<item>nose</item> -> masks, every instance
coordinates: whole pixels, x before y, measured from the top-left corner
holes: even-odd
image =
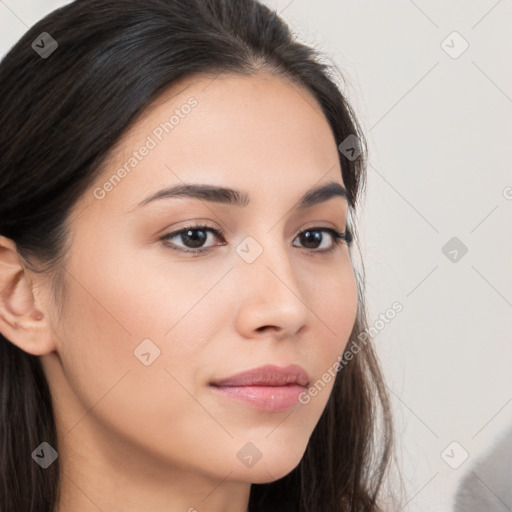
[[[270,336],[277,339],[284,339],[296,336],[303,331],[309,328],[314,315],[307,302],[307,281],[298,274],[298,269],[291,256],[282,242],[278,243],[269,239],[260,255],[249,264],[244,258],[240,258],[235,265],[234,274],[236,285],[236,302],[238,306],[236,321],[237,328],[241,335],[247,338],[260,338]]]

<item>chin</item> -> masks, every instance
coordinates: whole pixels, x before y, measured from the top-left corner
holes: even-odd
[[[293,471],[298,465],[302,459],[303,453],[292,459],[291,460],[290,455],[288,452],[287,456],[267,458],[266,462],[263,464],[263,458],[251,468],[244,469],[240,469],[237,471],[239,479],[248,483],[261,484],[270,483],[278,480],[284,477]]]

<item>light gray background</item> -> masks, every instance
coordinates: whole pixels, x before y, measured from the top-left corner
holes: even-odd
[[[397,427],[398,457],[405,488],[404,511],[450,511],[456,485],[475,457],[485,452],[512,421],[512,261],[512,174],[511,170],[512,136],[512,4],[511,0],[441,1],[400,0],[347,2],[332,0],[265,0],[287,20],[299,38],[319,48],[338,66],[346,80],[344,90],[357,112],[369,141],[370,158],[367,195],[364,211],[360,216],[371,325],[397,300],[404,308],[375,338],[392,397]],[[2,55],[32,25],[46,13],[68,2],[53,0],[0,0],[0,51]],[[454,235],[467,246],[469,252],[453,263],[441,250]],[[470,47],[455,59],[464,42],[451,34],[456,30]],[[464,449],[470,457],[456,469],[449,466],[461,462]]]

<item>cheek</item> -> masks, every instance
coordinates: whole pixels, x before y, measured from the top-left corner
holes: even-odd
[[[312,309],[316,316],[319,323],[319,329],[325,333],[325,344],[321,345],[325,356],[336,358],[345,348],[356,319],[358,306],[358,292],[356,279],[354,271],[350,264],[344,264],[338,271],[332,272],[321,281],[322,285],[316,288],[311,299]]]
[[[307,405],[316,411],[316,415],[320,415],[327,402],[334,385],[334,381],[337,375],[337,364],[347,345],[357,316],[358,302],[358,292],[356,278],[352,267],[348,265],[335,274],[331,274],[330,278],[323,281],[322,287],[315,290],[310,303],[317,318],[315,344],[308,347],[307,361],[311,362],[314,378],[302,403]]]
[[[120,267],[101,271],[96,264],[96,272],[79,274],[83,287],[75,282],[70,285],[63,314],[61,336],[62,362],[68,383],[75,397],[69,412],[67,430],[77,423],[72,435],[77,441],[93,421],[107,437],[105,449],[110,450],[118,442],[126,441],[146,452],[158,456],[172,453],[186,460],[185,445],[192,449],[189,441],[204,438],[204,429],[215,430],[216,424],[190,396],[196,394],[201,375],[200,370],[204,365],[196,348],[205,338],[204,334],[213,326],[201,316],[201,312],[215,307],[215,297],[207,297],[191,309],[204,292],[186,286],[182,288],[182,282],[164,283],[160,279],[150,280],[150,272],[128,273],[123,277]]]
[[[154,258],[154,250],[116,251],[116,243],[103,243],[101,254],[84,253],[76,257],[70,270],[71,278],[61,321],[61,350],[76,386],[88,390],[87,402],[92,402],[110,387],[130,369],[136,370],[158,368],[164,376],[157,383],[141,375],[141,388],[158,389],[172,381],[166,369],[184,383],[194,386],[197,380],[196,369],[201,367],[201,352],[210,340],[215,339],[215,330],[226,318],[226,301],[216,283],[225,271],[217,265],[215,269],[199,273],[195,270],[186,271],[184,266],[161,257]]]

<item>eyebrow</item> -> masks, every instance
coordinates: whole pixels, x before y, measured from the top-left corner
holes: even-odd
[[[158,200],[183,197],[201,199],[207,201],[241,207],[247,206],[250,202],[249,195],[245,192],[240,190],[229,188],[205,184],[182,184],[163,189],[154,193],[147,197],[134,208],[138,208]],[[329,200],[335,197],[341,197],[350,203],[350,198],[346,189],[339,182],[332,181],[306,191],[307,192],[298,200],[297,209],[304,209]]]

